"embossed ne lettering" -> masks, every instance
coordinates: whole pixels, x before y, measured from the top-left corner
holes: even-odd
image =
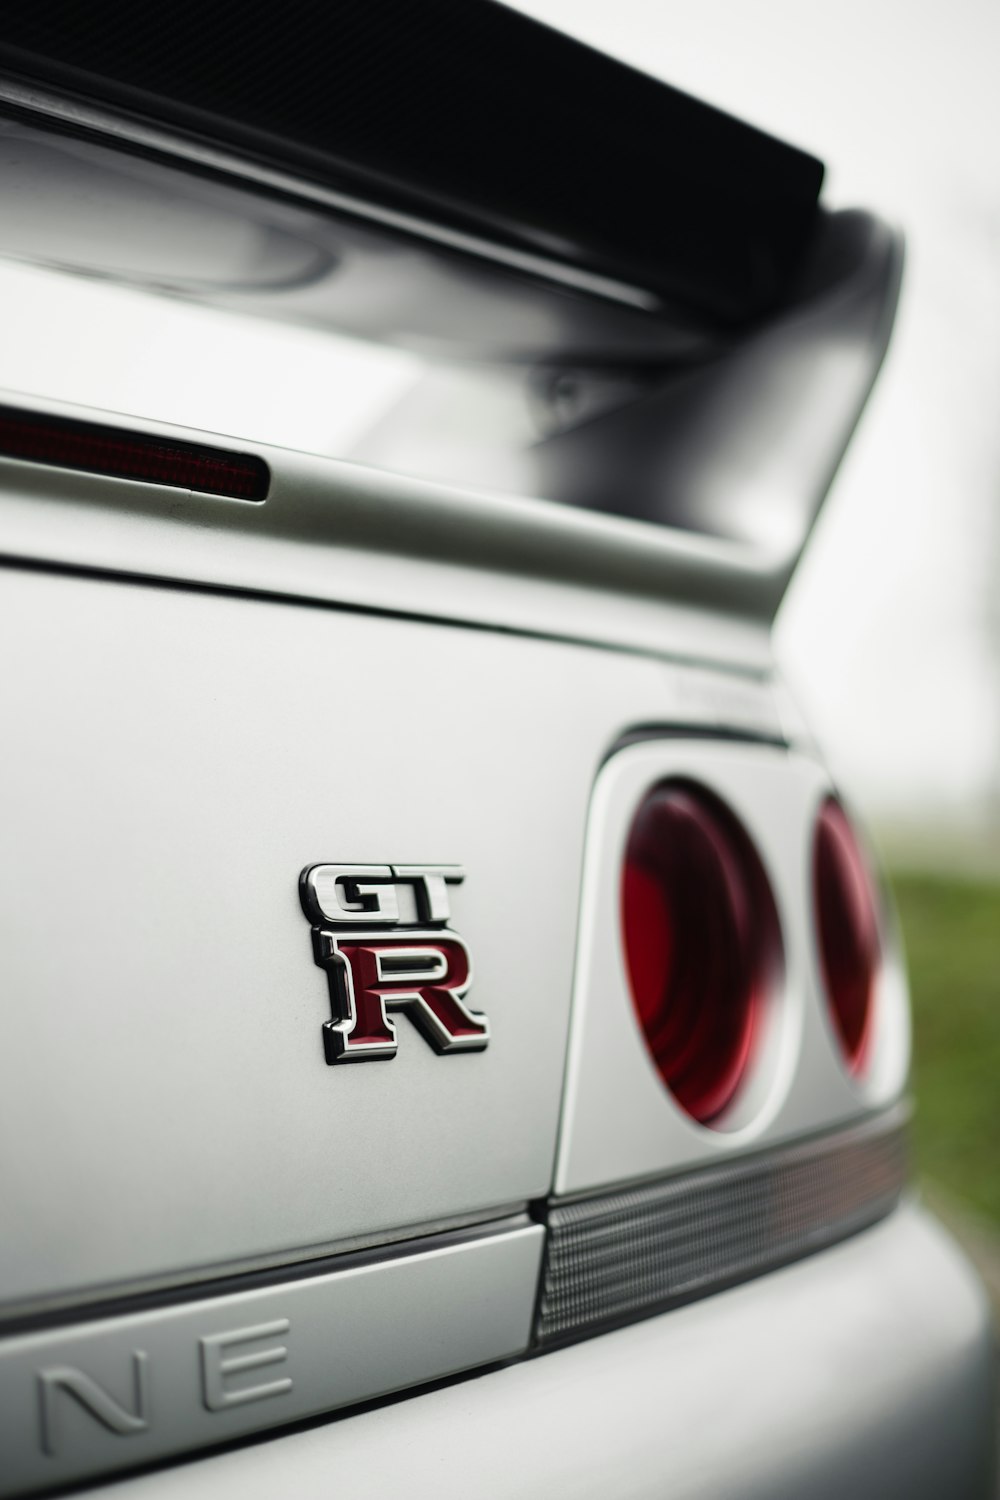
[[[133,1351],[132,1363],[134,1412],[128,1410],[90,1376],[75,1367],[67,1366],[52,1367],[38,1372],[41,1447],[46,1454],[53,1455],[57,1450],[57,1432],[56,1425],[57,1395],[60,1389],[73,1398],[108,1430],[119,1436],[135,1435],[148,1430],[150,1425],[150,1409],[148,1357],[145,1351]]]
[[[231,1347],[272,1339],[289,1332],[291,1324],[287,1318],[268,1323],[204,1337],[199,1340],[204,1405],[208,1410],[217,1411],[290,1392],[294,1382],[287,1376],[255,1385],[231,1387],[227,1382],[241,1372],[283,1363],[288,1359],[288,1348],[282,1344],[273,1344],[267,1348],[244,1354],[227,1355],[223,1352]]]

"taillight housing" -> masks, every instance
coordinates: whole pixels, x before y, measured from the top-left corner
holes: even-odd
[[[832,796],[823,802],[816,817],[813,847],[813,878],[816,933],[821,973],[834,1030],[848,1071],[858,1077],[865,1075],[870,1057],[877,984],[881,963],[878,910],[873,882],[860,844],[842,805]]]
[[[624,955],[633,1003],[651,1056],[662,1080],[679,1105],[700,1124],[721,1127],[754,1063],[782,967],[780,929],[774,901],[761,861],[743,825],[721,800],[698,783],[676,780],[662,783],[644,797],[634,817],[626,844],[621,883],[621,921]]]

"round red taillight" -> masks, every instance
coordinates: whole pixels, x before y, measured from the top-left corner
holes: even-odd
[[[863,1072],[868,1059],[876,983],[880,962],[880,943],[876,902],[866,862],[850,823],[840,803],[829,797],[821,807],[816,820],[813,855],[814,897],[820,964],[832,1019],[849,1070],[856,1075]]]
[[[781,951],[778,918],[767,879],[751,841],[736,817],[720,800],[700,786],[676,780],[654,788],[641,803],[628,835],[622,879],[622,925],[625,959],[635,1008],[659,1075],[682,1107],[702,1124],[714,1123],[733,1101],[752,1058],[767,1008],[773,996]]]

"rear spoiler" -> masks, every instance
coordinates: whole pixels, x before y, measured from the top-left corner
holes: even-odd
[[[524,481],[497,481],[492,451],[459,453],[469,468],[443,476],[412,462],[426,429],[428,405],[397,403],[395,448],[380,429],[331,454],[356,468],[451,486],[440,498],[455,558],[599,585],[620,593],[690,600],[763,621],[773,618],[878,372],[892,328],[903,266],[900,236],[869,214],[826,212],[816,201],[823,169],[809,157],[487,0],[287,2],[278,13],[221,0],[178,0],[160,36],[157,12],[94,0],[10,0],[0,24],[0,192],[21,208],[0,221],[0,256],[407,349],[458,372],[483,367],[544,410],[518,457]],[[441,550],[441,518],[425,485],[407,516],[406,548]],[[390,528],[368,490],[363,513],[350,512],[364,548],[404,545],[398,517]],[[242,224],[267,252],[249,280],[218,225]],[[75,419],[140,416],[168,428],[177,415],[140,405],[63,413]],[[252,438],[277,478],[266,521],[280,522],[281,472],[263,452],[269,434],[232,431],[219,440]],[[166,225],[179,214],[186,272],[174,267]],[[131,260],[126,252],[152,201],[159,207]],[[321,505],[309,518],[317,537],[329,522]],[[198,446],[200,434],[175,427],[174,438]],[[560,405],[566,385],[577,392],[567,416]]]
[[[7,0],[0,25],[0,70],[8,79],[58,89],[269,165],[397,208],[411,217],[411,228],[446,225],[491,244],[529,252],[542,261],[602,278],[604,291],[650,307],[680,307],[731,330],[760,317],[786,297],[815,231],[823,168],[816,159],[491,0],[282,0],[280,6],[225,0],[176,0],[168,7],[119,4],[119,0]]]

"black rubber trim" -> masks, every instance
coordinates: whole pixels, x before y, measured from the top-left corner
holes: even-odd
[[[527,17],[485,0],[284,0],[281,6],[225,0],[176,0],[170,7],[122,6],[115,0],[7,0],[0,25],[0,68],[17,79],[59,87],[400,208],[635,285],[726,324],[754,318],[780,299],[798,267],[814,226],[823,170],[817,160]]]
[[[530,1206],[532,1217],[546,1227],[545,1253],[536,1310],[533,1352],[547,1352],[659,1314],[757,1278],[840,1243],[887,1217],[896,1208],[907,1183],[909,1104],[907,1100],[838,1129],[768,1147],[758,1153],[727,1158],[690,1171]]]

